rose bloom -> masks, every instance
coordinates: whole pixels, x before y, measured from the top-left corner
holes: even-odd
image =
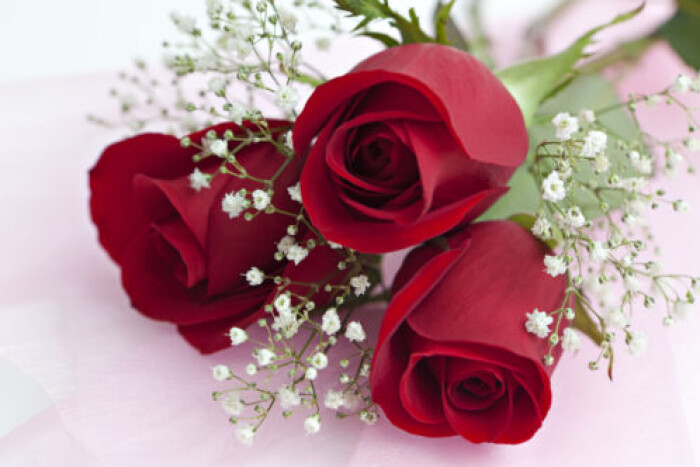
[[[299,154],[310,150],[302,176],[302,196],[311,220],[326,238],[362,252],[379,253],[410,247],[478,217],[507,190],[506,184],[516,168],[524,161],[528,147],[528,138],[521,111],[512,96],[487,67],[468,54],[447,46],[432,44],[412,44],[392,48],[370,57],[345,75],[330,81],[316,89],[294,125],[294,144]]]
[[[395,280],[394,295],[382,323],[370,376],[372,397],[393,424],[411,433],[432,437],[459,435],[472,442],[519,443],[531,438],[541,425],[549,410],[551,401],[550,376],[553,367],[544,367],[541,362],[548,349],[547,341],[525,332],[526,313],[536,308],[551,310],[561,307],[567,283],[562,277],[552,278],[544,272],[543,257],[549,251],[526,230],[510,221],[481,222],[448,237],[449,251],[432,244],[417,248],[409,254]]]
[[[246,221],[242,214],[232,219],[222,209],[222,199],[227,194],[245,188],[249,193],[262,187],[259,183],[224,174],[213,178],[210,187],[195,191],[190,185],[189,177],[197,166],[204,174],[217,170],[223,159],[211,155],[195,166],[192,156],[200,151],[193,147],[183,148],[176,137],[160,134],[145,134],[114,144],[106,149],[90,173],[90,209],[102,245],[121,269],[122,283],[134,308],[150,318],[175,323],[183,337],[192,345],[204,353],[216,351],[231,345],[226,333],[232,326],[245,327],[262,316],[264,304],[270,301],[274,286],[270,279],[255,288],[246,283],[245,274],[251,267],[257,267],[268,274],[283,274],[301,282],[312,282],[333,272],[337,264],[337,254],[326,247],[318,247],[298,265],[273,260],[278,242],[285,236],[287,227],[295,221],[286,215],[261,213],[253,221]],[[277,171],[286,158],[270,143],[248,145],[235,155],[251,176],[267,179]],[[298,181],[302,161],[295,157],[274,184],[273,205],[288,211],[298,211],[301,206],[290,198],[287,189]],[[241,128],[232,124],[222,124],[188,136],[198,145],[212,129],[221,138],[226,129],[241,133]],[[270,123],[271,128],[281,134],[290,124],[278,121]],[[254,124],[244,123],[250,129],[255,130]],[[296,238],[305,237],[302,229]]]

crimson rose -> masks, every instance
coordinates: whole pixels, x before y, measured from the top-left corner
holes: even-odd
[[[254,265],[269,274],[281,274],[302,282],[313,282],[335,270],[338,258],[328,247],[318,247],[298,266],[273,260],[277,245],[294,219],[280,214],[260,214],[252,221],[246,221],[243,216],[231,219],[222,209],[222,199],[226,194],[245,188],[250,192],[261,187],[259,183],[221,174],[211,181],[211,186],[196,192],[190,185],[189,176],[195,168],[192,156],[199,151],[194,148],[183,148],[176,137],[159,134],[143,134],[108,147],[90,173],[91,213],[98,230],[101,244],[121,268],[123,285],[134,307],[148,317],[177,324],[179,331],[190,344],[206,354],[231,345],[225,333],[233,326],[245,327],[259,318],[275,287],[271,280],[253,288],[246,282],[245,273]],[[272,144],[260,143],[248,146],[237,152],[236,158],[251,176],[269,179],[280,167],[285,159]],[[288,196],[287,188],[297,182],[301,166],[301,159],[295,157],[275,182],[274,205],[288,211],[299,210],[299,205]],[[191,141],[198,143],[212,130],[220,136],[227,130],[242,131],[235,124],[224,124],[190,135]],[[197,165],[203,173],[212,172],[218,168],[222,160],[212,156]],[[285,122],[269,122],[273,131],[280,132],[290,124]]]
[[[450,250],[446,251],[435,245],[422,246],[409,253],[395,281],[395,293],[382,323],[370,377],[372,396],[392,423],[408,432],[431,437],[459,435],[473,442],[519,443],[529,439],[539,428],[549,409],[551,400],[550,379],[551,367],[546,368],[540,363],[547,350],[547,341],[525,332],[525,314],[535,308],[558,309],[562,302],[567,281],[561,277],[552,278],[543,271],[543,258],[548,249],[524,229],[514,223],[500,221],[479,223],[448,237]]]
[[[294,143],[298,153],[303,154],[312,146],[302,176],[302,196],[311,220],[326,238],[362,252],[380,253],[412,246],[450,230],[458,224],[475,219],[506,191],[507,181],[526,156],[528,139],[521,111],[507,90],[488,68],[470,55],[447,46],[423,43],[394,47],[373,56],[358,65],[348,74],[330,81],[316,89],[295,124]]]

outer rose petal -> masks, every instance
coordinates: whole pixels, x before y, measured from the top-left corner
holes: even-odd
[[[466,154],[472,159],[484,162],[514,167],[522,163],[527,152],[528,138],[521,111],[514,99],[498,79],[480,62],[470,55],[453,48],[435,44],[420,43],[391,48],[372,56],[358,65],[349,73],[320,86],[312,95],[295,124],[294,139],[295,148],[301,153],[305,152],[312,139],[336,109],[329,102],[345,105],[346,100],[362,91],[381,83],[401,83],[418,90],[431,101]]]
[[[549,409],[551,398],[548,373],[539,362],[547,347],[545,342],[530,335],[524,329],[525,312],[535,307],[556,308],[562,303],[565,281],[545,276],[541,261],[546,249],[524,229],[510,222],[485,222],[447,237],[448,251],[432,244],[415,249],[406,259],[394,282],[394,296],[385,315],[375,352],[370,379],[373,397],[393,423],[406,431],[427,436],[446,436],[459,434],[474,442],[518,443],[530,438],[540,426]],[[471,362],[471,366],[452,367],[451,377],[441,369],[435,376],[442,379],[442,404],[448,426],[426,423],[425,403],[411,402],[403,406],[398,392],[413,355]],[[446,396],[449,385],[464,371],[487,371],[491,366],[507,384],[506,392],[499,404],[482,412],[462,409]],[[413,391],[413,397],[420,397],[421,393]],[[402,389],[405,398],[408,389]]]
[[[100,242],[115,262],[119,262],[124,249],[134,234],[151,220],[135,208],[132,198],[133,177],[138,174],[164,179],[171,179],[192,172],[194,168],[190,153],[182,149],[178,140],[172,136],[157,134],[143,134],[112,145],[105,150],[95,166],[91,169],[89,178],[91,191],[90,208],[93,221],[98,229]]]

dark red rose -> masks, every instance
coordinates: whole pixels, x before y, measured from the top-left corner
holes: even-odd
[[[567,282],[561,277],[553,278],[544,273],[543,258],[548,250],[527,231],[514,223],[499,221],[478,223],[447,238],[450,248],[447,252],[436,245],[422,246],[409,253],[394,283],[395,294],[383,319],[370,376],[372,396],[393,424],[411,433],[432,437],[459,435],[472,442],[519,443],[531,438],[541,425],[549,410],[551,401],[550,376],[552,368],[540,364],[547,351],[547,341],[525,332],[526,313],[536,308],[553,310],[561,306]]]
[[[311,149],[302,176],[302,196],[311,220],[326,238],[362,252],[379,253],[410,247],[476,218],[506,191],[506,182],[527,155],[528,139],[521,111],[512,96],[488,68],[470,55],[447,46],[432,44],[413,44],[392,48],[370,57],[344,76],[332,80],[316,89],[294,125],[294,145],[300,155]]]
[[[245,188],[249,191],[261,188],[261,184],[227,175],[214,177],[210,189],[192,190],[188,177],[197,166],[202,172],[212,172],[219,167],[222,159],[211,157],[196,165],[191,157],[199,151],[194,148],[183,148],[176,137],[159,134],[143,134],[108,147],[90,173],[91,213],[98,230],[101,244],[121,268],[123,285],[134,307],[148,317],[177,324],[179,331],[189,343],[204,353],[216,351],[231,345],[225,333],[233,326],[245,327],[262,316],[263,308],[274,288],[271,280],[252,288],[246,281],[244,274],[254,265],[269,274],[283,274],[309,282],[336,269],[338,258],[328,247],[318,247],[297,266],[273,260],[277,245],[294,219],[280,214],[262,214],[248,222],[242,216],[232,219],[222,210],[223,195]],[[268,179],[279,169],[285,158],[272,144],[260,143],[243,148],[235,156],[252,176]],[[295,157],[275,183],[274,204],[281,209],[295,212],[300,206],[288,196],[287,188],[298,181],[302,161]],[[221,137],[225,130],[242,131],[237,125],[223,124],[189,136],[197,144],[213,129]],[[271,122],[271,128],[277,131],[289,126],[288,122]]]

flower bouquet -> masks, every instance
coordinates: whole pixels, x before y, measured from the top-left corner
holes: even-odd
[[[239,345],[249,349],[247,358],[224,362],[212,369],[219,386],[213,393],[234,426],[237,440],[249,445],[274,411],[315,435],[326,417],[355,418],[371,424],[384,415],[396,428],[427,437],[461,436],[470,442],[521,443],[535,435],[549,412],[552,398],[550,378],[563,352],[577,352],[584,337],[599,349],[585,360],[591,370],[603,369],[612,380],[614,359],[642,354],[648,341],[637,320],[641,308],[663,308],[658,320],[667,326],[689,314],[699,283],[696,277],[665,272],[655,254],[646,213],[657,208],[688,212],[688,202],[670,197],[657,183],[680,170],[693,170],[684,155],[700,149],[700,141],[691,137],[698,124],[685,95],[700,92],[700,80],[684,75],[653,94],[617,96],[609,69],[629,67],[651,42],[667,38],[692,65],[694,59],[678,32],[692,14],[682,1],[677,14],[659,30],[604,55],[587,52],[599,32],[635,18],[644,5],[589,31],[560,52],[497,68],[479,20],[479,1],[472,4],[469,36],[453,18],[454,0],[437,4],[432,18],[421,18],[412,8],[405,13],[387,0],[206,1],[206,29],[191,16],[171,15],[183,38],[166,44],[167,86],[139,60],[135,74],[124,74],[125,88],[114,91],[124,118],[117,122],[92,116],[101,125],[123,124],[137,135],[107,147],[90,173],[90,209],[102,246],[121,268],[122,284],[134,308],[149,318],[173,323],[186,342],[204,354]],[[333,79],[302,57],[309,46],[327,50],[341,34],[373,39],[384,48]],[[687,136],[666,141],[644,129],[638,114],[659,106],[678,107],[688,118]],[[323,377],[331,368],[340,368],[340,377]],[[386,264],[401,259],[397,272]],[[144,132],[151,126],[165,133]]]

